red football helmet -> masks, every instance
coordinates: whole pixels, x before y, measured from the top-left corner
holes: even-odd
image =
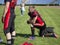
[[[26,42],[21,45],[33,45],[33,44]]]

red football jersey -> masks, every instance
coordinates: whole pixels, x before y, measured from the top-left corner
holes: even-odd
[[[40,23],[41,24],[45,22],[43,20],[39,13],[35,10],[35,11],[31,13],[30,11],[28,14],[31,18],[37,17],[35,16],[38,16],[36,22],[36,23]]]

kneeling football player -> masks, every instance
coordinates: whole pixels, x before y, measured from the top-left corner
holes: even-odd
[[[43,37],[44,35],[44,31],[46,27],[46,24],[45,23],[38,12],[36,11],[34,6],[30,6],[29,9],[28,16],[29,14],[30,18],[27,22],[29,24],[31,24],[31,28],[32,38],[34,38],[35,27],[36,29],[37,27],[40,31],[39,32],[39,36]]]
[[[47,31],[46,28],[46,24],[44,20],[42,18],[40,14],[36,11],[34,6],[30,6],[29,9],[28,15],[30,16],[30,19],[26,22],[31,25],[31,30],[32,36],[29,38],[34,39],[35,35],[34,37],[35,28],[38,28],[39,30],[39,36],[43,37],[47,34],[44,33]],[[57,37],[57,36],[53,31],[52,36]],[[51,35],[50,33],[50,35],[48,34],[50,37]]]

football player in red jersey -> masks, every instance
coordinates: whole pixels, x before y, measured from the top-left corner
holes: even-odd
[[[44,36],[44,31],[46,27],[46,25],[42,18],[41,19],[41,15],[36,11],[34,6],[30,6],[29,9],[28,15],[30,16],[30,19],[26,22],[31,24],[31,28],[32,38],[34,38],[34,34],[35,28],[37,28],[41,31],[39,31],[39,36],[43,36],[42,37]]]
[[[31,33],[32,33],[32,36],[29,38],[34,39],[34,32],[35,32],[35,28],[38,28],[39,29],[39,36],[44,37],[46,34],[45,33],[47,30],[46,30],[46,24],[45,21],[42,19],[41,15],[35,9],[35,6],[31,6],[29,7],[29,12],[28,13],[29,16],[30,16],[30,19],[27,21],[28,24],[31,24]],[[57,38],[58,36],[53,32],[52,35],[47,35],[47,36],[51,36]],[[48,33],[47,34],[48,34]]]
[[[7,41],[7,45],[14,45],[14,40],[16,33],[15,34],[15,29],[14,25],[15,27],[14,23],[15,17],[15,12],[14,12],[17,1],[18,0],[4,0],[5,4],[5,6],[4,13],[2,17],[2,21],[4,25],[4,32],[6,36]]]

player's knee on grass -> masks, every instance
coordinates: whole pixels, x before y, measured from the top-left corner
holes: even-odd
[[[45,33],[46,27],[46,25],[45,25],[39,28],[39,36],[43,37]]]

